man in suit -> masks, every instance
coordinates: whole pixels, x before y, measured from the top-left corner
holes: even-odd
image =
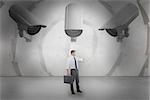
[[[71,93],[74,94],[75,94],[74,89],[74,85],[73,87],[74,79],[76,82],[76,88],[78,93],[82,93],[81,89],[80,91],[79,80],[79,69],[78,71],[79,65],[79,61],[83,61],[83,59],[78,57],[77,58],[75,53],[76,51],[75,50],[71,50],[71,55],[68,59],[67,64],[67,73],[68,75],[72,75],[73,77],[73,83],[71,84],[70,85]]]

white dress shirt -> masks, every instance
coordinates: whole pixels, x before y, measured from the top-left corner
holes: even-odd
[[[67,61],[67,68],[65,69],[76,69],[75,63],[74,56],[70,56]],[[75,56],[76,61],[77,69],[79,68],[79,61],[81,61],[82,63],[83,59]]]

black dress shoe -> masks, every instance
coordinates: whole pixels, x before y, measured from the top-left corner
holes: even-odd
[[[83,91],[79,90],[76,92],[83,93],[81,92]]]
[[[72,92],[73,96],[75,93],[76,92]]]

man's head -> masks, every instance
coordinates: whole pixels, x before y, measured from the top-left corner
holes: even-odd
[[[75,50],[71,50],[71,55],[74,56],[75,56],[75,52],[77,52]]]

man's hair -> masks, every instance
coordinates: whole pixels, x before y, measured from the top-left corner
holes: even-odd
[[[71,54],[75,52],[75,50],[71,50]]]

